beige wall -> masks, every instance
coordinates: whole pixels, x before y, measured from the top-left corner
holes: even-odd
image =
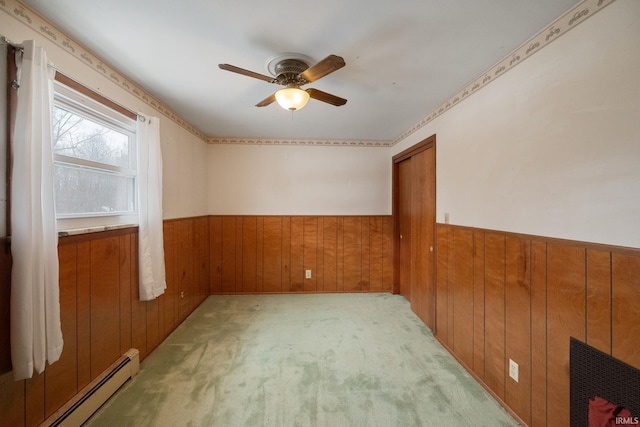
[[[447,211],[453,224],[640,248],[640,83],[640,2],[633,0],[618,0],[567,33],[395,146],[392,150],[394,154],[433,134],[437,134],[437,222],[443,222]]]
[[[209,214],[264,215],[387,215],[391,213],[391,161],[388,148],[372,148],[317,146],[211,145],[209,151]]]

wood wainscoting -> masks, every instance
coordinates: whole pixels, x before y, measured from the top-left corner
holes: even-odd
[[[393,279],[392,252],[392,221],[390,216],[210,216],[210,290],[211,294],[224,293],[384,292],[391,292]],[[305,278],[306,269],[311,271],[311,278]]]
[[[468,370],[523,421],[530,426],[569,426],[569,336],[574,337],[636,368],[640,367],[640,250],[439,224],[437,228],[437,303],[436,336]],[[509,359],[519,364],[519,382],[509,378]]]
[[[208,238],[209,228],[208,216],[164,221],[164,228],[167,292],[152,302],[140,302],[138,297],[137,241],[138,235],[137,228],[133,228],[59,238],[61,320],[64,340],[64,349],[59,361],[47,367],[44,373],[25,381],[14,382],[10,370],[9,332],[8,315],[10,284],[10,255],[7,249],[0,259],[0,272],[2,283],[0,298],[1,319],[0,324],[0,363],[2,368],[0,382],[0,426],[36,426],[54,412],[130,348],[138,349],[142,360],[188,316],[208,296],[209,264]]]

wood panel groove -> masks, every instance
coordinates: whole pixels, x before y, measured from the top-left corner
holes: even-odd
[[[485,297],[484,274],[484,234],[474,231],[473,236],[473,323],[473,370],[480,378],[484,379],[484,350],[485,344],[484,340],[485,318]]]

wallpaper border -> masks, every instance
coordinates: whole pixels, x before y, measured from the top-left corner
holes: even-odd
[[[208,137],[208,143],[213,144],[221,144],[260,145],[288,145],[311,146],[322,146],[377,147],[391,147],[392,141],[378,141],[356,140],[343,140],[303,139],[278,139],[256,138],[242,138],[230,137],[226,138],[216,137]]]

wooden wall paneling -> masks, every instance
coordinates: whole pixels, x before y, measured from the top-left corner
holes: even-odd
[[[449,266],[450,262],[449,257],[452,235],[452,231],[449,226],[441,225],[436,226],[436,330],[435,332],[440,341],[449,346],[453,344],[448,342],[449,330],[448,316],[449,282]]]
[[[243,244],[243,218],[239,216],[236,220],[236,231],[235,235],[236,239],[235,252],[235,279],[234,292],[242,293],[243,287],[243,255],[244,251]]]
[[[383,240],[382,242],[383,248],[383,267],[382,275],[383,281],[381,290],[390,292],[393,291],[394,270],[393,263],[393,222],[392,217],[388,216],[382,218],[383,233],[382,231]]]
[[[211,253],[208,259],[220,259],[220,265],[219,274],[221,292],[329,292],[376,291],[391,290],[393,277],[392,250],[391,246],[392,220],[387,216],[357,216],[335,217],[313,216],[270,216],[266,217],[242,216],[219,217],[219,222],[209,221],[210,235],[208,246],[202,249]],[[306,279],[305,270],[312,270],[311,279]],[[207,277],[216,277],[216,272],[211,272]],[[227,285],[233,281],[237,283],[235,287]],[[345,276],[349,285],[345,288]],[[216,235],[222,236],[217,241]],[[242,279],[243,274],[248,280]]]
[[[60,316],[62,333],[64,341],[64,346],[59,360],[46,368],[45,373],[45,415],[49,416],[77,393],[77,314],[76,310],[77,296],[77,289],[76,285],[77,279],[77,245],[71,244],[58,246],[59,268],[59,286]]]
[[[531,352],[531,246],[530,240],[507,236],[506,241],[505,272],[505,316],[506,320],[505,339],[506,368],[508,373],[510,359],[519,365],[518,383],[507,374],[505,388],[505,401],[527,425],[531,423],[531,366],[530,362]]]
[[[131,243],[131,257],[132,261],[131,266],[131,302],[132,340],[132,347],[138,349],[141,361],[145,359],[149,353],[147,342],[147,331],[146,308],[145,302],[140,301],[139,294],[139,280],[138,257],[138,238],[132,238]],[[180,271],[176,261],[176,270],[173,276],[177,278]],[[179,322],[178,313],[178,306],[176,301],[176,321]]]
[[[612,257],[612,308],[613,312],[612,323],[612,356],[630,365],[640,369],[640,350],[638,346],[640,342],[640,254],[626,254],[613,252]]]
[[[451,282],[450,296],[453,300],[453,325],[453,341],[450,345],[459,359],[471,369],[473,362],[474,329],[472,326],[474,321],[473,312],[474,293],[473,282],[473,230],[455,228],[453,232],[453,278]]]
[[[163,229],[165,264],[165,276],[167,287],[164,295],[163,324],[163,335],[167,335],[177,327],[177,298],[178,294],[176,288],[175,272],[176,270],[176,229],[174,221],[165,221]]]
[[[282,217],[282,282],[281,287],[282,291],[288,292],[290,288],[291,284],[291,217]]]
[[[368,217],[361,217],[361,269],[360,290],[365,291],[371,291],[371,237],[370,222]]]
[[[201,291],[200,287],[201,285],[200,276],[201,272],[199,267],[200,261],[200,257],[201,243],[198,239],[199,225],[197,218],[188,218],[183,220],[190,230],[190,236],[188,236],[188,243],[190,247],[189,251],[190,255],[188,265],[190,277],[189,284],[189,297],[185,298],[188,306],[187,316],[200,304]]]
[[[25,393],[25,381],[14,381],[12,372],[7,372],[0,375],[0,414],[2,414],[0,421],[0,426],[13,427],[20,427],[25,426],[25,414],[26,410]]]
[[[383,217],[378,216],[368,218],[370,234],[369,264],[370,274],[370,290],[378,292],[384,290],[383,267],[384,258],[383,249]]]
[[[6,239],[0,237],[0,374],[11,371],[10,336],[10,304],[11,282],[11,274],[12,262],[10,245]]]
[[[159,335],[160,339],[159,344],[170,334],[170,330],[166,327],[165,323],[165,319],[166,315],[165,313],[167,306],[167,302],[169,299],[166,288],[164,293],[158,297],[158,321]]]
[[[311,270],[311,278],[306,278],[306,274],[304,277],[303,282],[303,290],[306,292],[313,292],[317,291],[318,259],[318,217],[303,217],[303,271]]]
[[[87,241],[77,244],[77,342],[78,364],[77,370],[78,374],[78,391],[91,382],[91,378],[91,271],[91,243]]]
[[[448,325],[447,330],[448,334],[447,339],[448,346],[452,347],[454,344],[454,337],[455,331],[454,326],[455,316],[455,300],[454,295],[455,291],[454,274],[455,259],[454,256],[455,243],[454,238],[454,228],[451,229],[448,248],[448,262],[447,267],[448,271],[447,275],[448,279],[447,294],[447,307],[446,311],[447,317],[447,323]]]
[[[190,312],[192,307],[191,300],[194,296],[193,260],[194,258],[193,235],[193,222],[187,219],[176,220],[177,246],[177,270],[178,274],[177,279],[177,290],[179,294],[178,301],[178,317],[180,323],[187,317]]]
[[[504,400],[505,394],[505,376],[506,372],[505,355],[505,236],[500,234],[489,233],[485,234],[485,375],[484,382],[500,398]]]
[[[345,290],[345,271],[344,267],[345,263],[345,257],[344,259],[345,251],[344,243],[345,241],[345,235],[344,230],[345,226],[344,221],[344,217],[339,217],[336,224],[337,230],[337,241],[336,243],[337,251],[336,255],[337,259],[337,290],[341,292]]]
[[[324,240],[324,221],[325,217],[319,217],[317,220],[317,252],[317,258],[316,275],[315,273],[317,291],[323,291],[324,287],[324,252],[323,248]]]
[[[344,290],[348,292],[359,291],[362,289],[362,221],[360,217],[343,217],[344,231],[343,249],[344,253],[343,257],[344,261],[343,267],[344,273]]]
[[[211,267],[210,260],[210,256],[209,225],[208,216],[199,218],[201,230],[200,242],[201,248],[200,260],[201,276],[201,302],[207,298],[209,294],[210,269]]]
[[[144,304],[146,308],[147,352],[150,353],[159,345],[163,338],[160,332],[160,301],[164,301],[161,295],[160,297],[146,302]]]
[[[46,417],[45,414],[45,376],[44,372],[40,374],[34,372],[33,377],[29,379],[25,380],[26,384],[25,389],[25,400],[26,426],[36,426],[41,424]]]
[[[531,427],[542,427],[547,425],[547,265],[546,242],[533,240],[531,247],[531,266],[532,272],[531,281]]]
[[[150,354],[160,343],[164,338],[162,327],[164,312],[164,306],[166,297],[165,293],[157,298],[150,301],[145,302],[146,310],[147,332],[147,350]],[[137,240],[138,234],[135,234]],[[165,273],[166,271],[166,264],[165,266]]]
[[[484,264],[485,260],[484,245],[484,232],[480,231],[473,231],[473,317],[473,370],[480,379],[484,380],[484,373],[485,321],[485,284],[484,280],[485,274]]]
[[[131,336],[132,332],[131,327],[131,243],[132,235],[127,234],[118,237],[119,241],[119,289],[120,311],[120,354],[124,354],[131,346],[132,341]]]
[[[412,280],[411,276],[412,268],[412,219],[411,215],[412,203],[412,159],[409,158],[397,164],[397,206],[397,212],[393,212],[397,219],[397,225],[396,234],[392,237],[396,244],[396,254],[398,258],[398,270],[395,275],[396,281],[394,291],[404,296],[407,300],[411,301],[411,287]]]
[[[256,269],[257,271],[257,279],[256,288],[258,292],[264,292],[264,217],[257,217],[257,265]]]
[[[263,288],[263,292],[282,292],[283,258],[283,230],[281,217],[264,217],[264,237]]]
[[[119,315],[120,309],[119,284],[119,240],[117,236],[105,239],[97,239],[91,241],[91,377],[95,378],[120,356],[120,334]]]
[[[207,217],[198,217],[193,220],[194,224],[193,246],[195,250],[194,257],[194,266],[196,285],[196,297],[193,301],[192,307],[192,311],[206,298],[209,292],[209,284],[210,276],[209,267],[210,263],[209,246],[209,222]],[[162,311],[162,304],[159,309]]]
[[[188,316],[197,304],[199,291],[198,273],[199,273],[197,268],[198,258],[197,254],[198,248],[196,237],[196,227],[197,225],[193,218],[185,218],[180,221],[188,232],[185,240],[188,255],[185,264],[187,275],[185,298],[184,297],[186,312],[184,318],[188,317]],[[182,245],[182,238],[180,242]]]
[[[547,387],[547,421],[549,426],[564,426],[569,425],[569,341],[572,336],[584,342],[585,337],[586,272],[585,253],[584,248],[561,244],[549,243],[547,247]]]
[[[304,288],[304,218],[295,216],[290,218],[291,224],[291,252],[290,254],[291,258],[290,281],[289,291],[296,292],[302,292]]]
[[[237,259],[236,254],[241,248],[236,248],[236,217],[226,216],[222,218],[222,272],[221,277],[222,281],[221,290],[223,292],[236,292],[236,265]]]
[[[338,276],[337,263],[338,259],[337,236],[337,217],[325,217],[322,222],[323,232],[322,248],[323,256],[322,270],[323,268],[323,278],[322,291],[337,291],[337,280]]]
[[[244,292],[255,293],[257,290],[257,218],[252,216],[250,217],[244,217],[242,220],[243,224],[242,235],[242,286],[241,291]]]
[[[222,286],[222,217],[217,216],[209,216],[209,230],[210,240],[209,244],[210,252],[210,272],[209,293],[212,294],[221,292]]]
[[[611,252],[589,249],[587,251],[587,298],[586,343],[594,347],[605,353],[610,354],[612,350],[611,345]]]

